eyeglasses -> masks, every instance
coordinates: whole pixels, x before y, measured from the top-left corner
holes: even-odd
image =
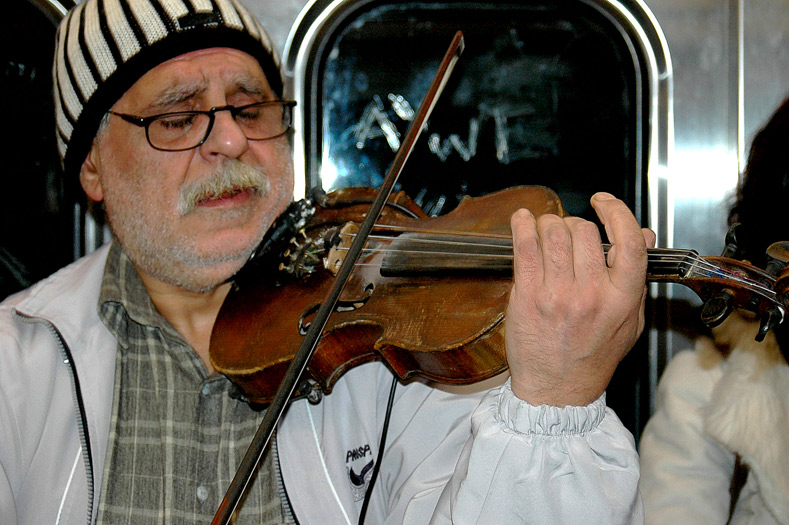
[[[110,111],[108,113],[117,116],[134,125],[145,128],[147,140],[154,149],[171,152],[188,150],[203,145],[212,130],[216,112],[229,111],[237,124],[249,140],[263,140],[272,139],[283,135],[292,127],[292,109],[296,105],[296,101],[278,100],[255,103],[237,107],[231,105],[216,107],[206,111],[171,112],[147,117],[142,117]]]

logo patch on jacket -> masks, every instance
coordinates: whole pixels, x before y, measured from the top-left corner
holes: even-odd
[[[347,451],[346,456],[346,466],[354,500],[355,501],[361,501],[365,496],[369,486],[372,476],[374,464],[374,460],[372,457],[372,451],[368,443],[364,445]]]

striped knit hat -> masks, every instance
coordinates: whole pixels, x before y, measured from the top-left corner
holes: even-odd
[[[279,69],[279,60],[268,36],[250,13],[236,0],[87,0],[72,9],[61,22],[56,38],[55,61],[53,69],[57,143],[67,181],[73,181],[90,149],[101,120],[114,103],[146,72],[169,59],[194,50],[213,47],[229,47],[247,52],[258,60],[272,88],[278,96],[282,95],[282,82]]]

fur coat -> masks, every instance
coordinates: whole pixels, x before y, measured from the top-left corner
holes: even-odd
[[[736,454],[751,469],[731,518],[731,523],[772,523],[789,524],[789,370],[773,333],[768,333],[762,344],[753,340],[759,324],[735,314],[714,330],[714,339],[699,338],[694,352],[681,353],[673,358],[660,381],[656,411],[647,426],[641,441],[642,477],[640,485],[645,504],[647,523],[666,523],[673,519],[684,523],[725,523],[728,518],[729,495],[726,490],[730,483]]]

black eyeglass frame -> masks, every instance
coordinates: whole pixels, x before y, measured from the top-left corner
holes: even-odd
[[[292,110],[296,106],[297,102],[293,100],[271,100],[239,106],[228,105],[219,107],[214,107],[209,110],[197,110],[178,112],[171,112],[144,117],[116,112],[109,109],[108,114],[117,116],[134,125],[145,128],[146,138],[150,146],[157,150],[171,152],[185,151],[199,147],[206,141],[212,130],[216,113],[222,111],[229,111],[234,120],[239,113],[252,107],[262,107],[277,104],[282,104],[284,117],[285,111],[289,112],[288,125],[281,133],[260,139],[252,139],[247,136],[247,140],[270,140],[284,135],[292,128],[293,122]],[[162,118],[183,115],[195,115],[200,114],[209,116],[209,122],[203,137],[198,143],[190,147],[175,149],[167,149],[155,146],[150,138],[149,129],[151,123]]]

